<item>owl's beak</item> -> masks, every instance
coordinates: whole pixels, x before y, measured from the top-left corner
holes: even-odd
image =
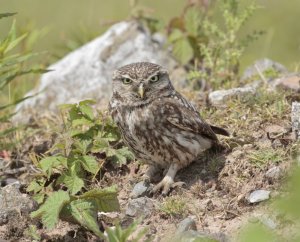
[[[138,93],[142,99],[144,96],[144,85],[145,84],[141,83],[138,88]]]

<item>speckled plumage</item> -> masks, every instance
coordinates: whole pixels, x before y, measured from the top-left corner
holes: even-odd
[[[218,127],[211,126],[204,122],[194,107],[180,94],[176,92],[169,78],[167,71],[158,65],[146,62],[141,62],[124,66],[114,72],[113,77],[113,95],[110,102],[110,111],[113,118],[120,130],[125,143],[134,153],[137,158],[150,165],[150,169],[146,176],[152,176],[157,168],[169,169],[166,176],[154,189],[156,191],[163,189],[163,193],[167,193],[174,182],[174,177],[177,171],[191,163],[194,160],[205,150],[219,143],[217,137],[213,130],[218,133],[226,134],[227,132]]]

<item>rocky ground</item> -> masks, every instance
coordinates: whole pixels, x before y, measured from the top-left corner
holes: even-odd
[[[181,241],[192,241],[196,238],[210,238],[219,241],[234,241],[244,225],[248,223],[262,223],[276,233],[288,233],[292,237],[295,230],[288,230],[282,219],[282,215],[272,212],[269,205],[275,198],[284,194],[282,186],[293,162],[293,156],[299,149],[298,133],[300,128],[299,87],[299,74],[289,72],[281,65],[266,59],[257,62],[251,67],[247,69],[244,75],[235,87],[224,90],[199,92],[183,89],[184,83],[177,83],[180,91],[198,107],[202,116],[210,123],[224,127],[232,133],[230,137],[219,137],[227,150],[217,154],[209,151],[188,167],[179,172],[176,179],[185,183],[182,187],[173,189],[166,198],[159,195],[152,196],[148,195],[149,185],[141,182],[141,176],[145,170],[145,166],[136,161],[117,167],[107,166],[99,183],[103,187],[114,184],[118,185],[121,211],[116,213],[100,213],[98,217],[100,225],[111,226],[118,220],[124,228],[141,217],[138,229],[147,228],[145,237],[157,241],[173,240],[175,235],[186,239]],[[57,115],[45,115],[38,118],[37,113],[32,118],[28,130],[28,138],[12,153],[0,149],[0,239],[10,241],[31,241],[33,235],[38,234],[45,241],[98,241],[94,235],[80,226],[61,221],[55,229],[51,231],[44,229],[39,221],[30,219],[29,213],[38,207],[26,191],[26,187],[33,174],[37,172],[32,162],[34,153],[40,155],[47,151],[55,139],[52,134],[50,124],[60,125]],[[59,88],[51,88],[48,97],[30,101],[21,108],[27,111],[42,102],[41,111],[54,97]],[[119,56],[108,47],[99,54],[113,56],[110,61]],[[67,86],[65,91],[71,95],[60,95],[61,102],[71,102],[67,97],[72,95],[71,87]],[[80,52],[56,64],[63,66],[71,59],[75,63]],[[114,42],[120,44],[119,48],[129,48],[124,39],[119,39]],[[83,52],[100,44],[95,40],[93,44],[79,50]],[[145,46],[149,40],[139,32],[139,41],[144,38]],[[108,41],[113,35],[106,34],[101,41]],[[30,224],[37,225],[37,231],[30,231]],[[75,80],[84,74],[78,70],[78,76],[72,76]],[[140,31],[131,26],[123,26],[133,31]],[[46,76],[42,81],[53,78],[58,74],[51,77]],[[101,65],[109,65],[102,60]],[[112,32],[119,32],[116,27]],[[272,76],[267,74],[272,70]],[[82,93],[88,94],[88,89]],[[185,73],[181,68],[180,73]],[[59,92],[64,92],[61,88]]]

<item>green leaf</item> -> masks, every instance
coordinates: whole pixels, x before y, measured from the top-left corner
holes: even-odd
[[[99,171],[100,167],[98,163],[94,157],[92,156],[82,156],[80,160],[82,165],[86,171],[91,172],[89,173],[95,174]]]
[[[95,201],[97,210],[101,211],[106,212],[118,211],[120,208],[119,203],[117,197],[117,190],[116,186],[112,186],[107,188],[101,189],[93,189],[79,196],[80,199],[84,199],[88,200]]]
[[[35,194],[31,197],[39,204],[43,203],[43,202],[45,198],[45,194],[43,193],[39,193]]]
[[[27,35],[26,33],[24,34],[10,42],[6,48],[4,52],[4,54],[10,51],[11,50],[23,40]]]
[[[18,13],[15,13],[17,12],[13,13],[1,13],[0,15],[0,19],[3,18],[12,16]]]
[[[85,155],[90,150],[92,143],[92,141],[88,139],[83,140],[79,140],[77,139],[73,142],[73,146],[74,150],[73,148],[74,153],[77,152],[75,153],[80,153],[81,155]]]
[[[194,8],[188,8],[188,9],[185,14],[184,19],[185,23],[185,27],[189,35],[191,35],[195,37],[198,36],[198,33],[202,22],[201,13],[198,8],[192,7]]]
[[[82,118],[72,120],[72,126],[75,127],[81,125],[91,125],[92,123],[90,120],[84,117],[80,117]]]
[[[13,80],[17,77],[20,76],[32,73],[44,73],[49,71],[41,68],[32,68],[30,69],[21,71],[17,71],[9,74],[10,75],[5,75],[0,77],[0,89],[7,85]]]
[[[73,120],[80,119],[82,117],[79,113],[79,109],[78,109],[77,105],[73,105],[69,111],[69,117],[72,123]]]
[[[29,54],[23,55],[15,54],[2,59],[2,60],[0,64],[0,68],[2,68],[19,64],[24,62],[35,56],[37,56],[41,53],[31,53]]]
[[[32,218],[41,217],[42,219],[43,224],[50,229],[55,227],[56,223],[57,223],[59,218],[59,214],[64,205],[68,204],[70,202],[70,198],[68,193],[64,191],[58,191],[53,193],[47,198],[47,199],[43,205],[36,211],[32,212],[31,215]]]
[[[67,158],[60,156],[54,156],[50,157],[47,157],[42,159],[40,162],[41,169],[48,175],[48,179],[51,176],[53,167],[54,168],[57,168],[61,165],[66,166],[67,160]]]
[[[82,113],[90,120],[92,121],[94,118],[93,110],[90,106],[86,105],[79,105],[79,108]]]
[[[74,195],[82,189],[83,186],[84,188],[84,182],[82,178],[81,179],[82,173],[82,169],[80,163],[80,161],[75,158],[70,158],[69,156],[68,162],[69,170],[62,174],[62,176],[57,180],[57,184],[62,182],[63,183],[66,185],[72,195]]]
[[[19,103],[20,103],[28,99],[33,97],[36,95],[38,94],[36,94],[33,96],[28,96],[22,98],[17,100],[12,103],[6,105],[0,106],[0,110],[3,110],[9,107],[11,107],[15,106]]]
[[[83,186],[84,188],[84,181],[79,177],[75,174],[74,173],[69,175],[64,175],[62,176],[62,180],[65,184],[69,190],[72,196],[73,195],[74,195],[82,189]]]
[[[182,38],[184,38],[184,35],[181,30],[178,29],[174,29],[171,33],[168,38],[169,42],[173,43]]]
[[[107,139],[101,138],[100,139],[94,140],[93,146],[91,150],[94,153],[100,152],[104,152],[106,148],[107,149],[109,147],[109,143]]]
[[[97,222],[97,211],[93,202],[87,201],[82,199],[78,199],[71,202],[67,207],[67,209],[69,212],[80,224],[86,228],[90,229],[92,231],[98,236],[103,239],[105,239],[105,237],[100,231]]]
[[[26,191],[31,192],[31,191],[35,193],[36,193],[42,190],[44,187],[46,181],[44,180],[40,181],[42,180],[35,180],[31,181],[31,182],[27,188]]]
[[[184,38],[177,40],[174,44],[173,48],[173,52],[176,58],[183,64],[187,64],[193,57],[193,49],[190,44],[187,38]]]
[[[88,100],[84,100],[79,102],[79,106],[86,105],[91,105],[96,104],[96,101],[91,99],[86,99]]]
[[[124,164],[126,164],[127,160],[133,160],[134,158],[134,154],[126,147],[122,147],[124,148],[113,150],[115,149],[110,149],[107,155],[109,157],[111,157],[114,162],[116,162],[121,165]]]
[[[76,107],[76,104],[61,104],[57,106],[59,107],[58,108],[62,110],[69,109],[74,108],[72,107]]]
[[[137,225],[142,221],[139,219],[134,222],[130,224],[127,228],[123,229],[120,225],[121,224],[116,224],[114,229],[108,227],[105,229],[107,233],[109,242],[121,242],[129,241],[129,237],[131,242],[136,242],[141,241],[141,240],[145,235],[147,231],[147,228],[144,228],[138,231],[137,230]]]

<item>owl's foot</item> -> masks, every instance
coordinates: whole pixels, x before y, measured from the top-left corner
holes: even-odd
[[[174,178],[178,170],[178,165],[176,164],[172,164],[168,170],[167,174],[165,176],[161,182],[160,182],[152,188],[151,193],[154,194],[162,190],[162,195],[164,195],[164,196],[168,194],[171,188],[173,188],[177,186],[181,186],[185,183],[181,182],[174,182]]]
[[[158,167],[153,165],[149,165],[146,172],[145,173],[144,175],[143,173],[142,180],[146,183],[154,182],[152,181],[154,180],[156,175],[159,173],[159,169]]]

